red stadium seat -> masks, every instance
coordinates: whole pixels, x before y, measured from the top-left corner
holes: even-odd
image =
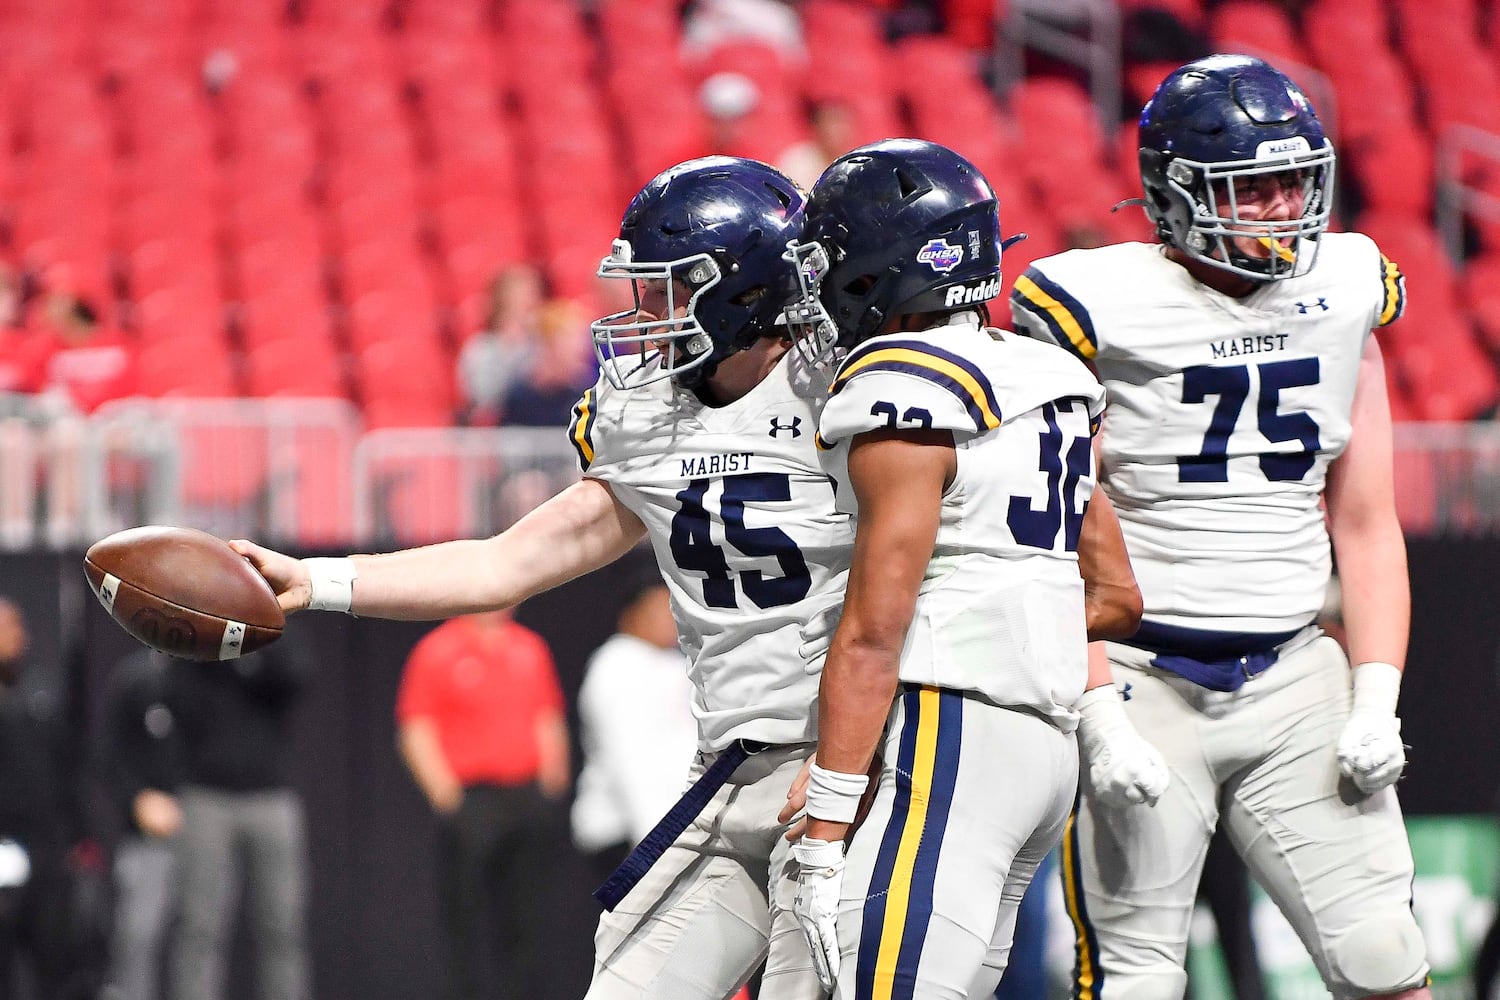
[[[206,350],[222,349],[227,342],[221,299],[200,289],[194,292],[185,287],[175,287],[151,293],[138,302],[136,310],[136,323],[143,344],[197,342]]]
[[[392,341],[408,345],[415,345],[414,350],[435,350],[438,339],[435,303],[418,301],[413,295],[389,291],[373,291],[349,303],[348,314],[350,347],[359,355],[374,345]]]
[[[1310,60],[1299,38],[1300,33],[1284,9],[1266,0],[1229,0],[1213,9],[1210,16],[1210,36],[1217,51],[1252,51],[1274,62],[1278,57],[1306,66]]]
[[[320,247],[310,239],[274,238],[243,245],[234,256],[233,270],[238,294],[245,299],[251,299],[279,289],[298,289],[314,295],[320,295],[324,286],[324,263]]]
[[[127,258],[127,275],[131,297],[137,302],[154,293],[171,289],[188,289],[200,295],[217,297],[220,293],[220,278],[219,259],[212,245],[187,238],[166,238],[146,242],[136,247]]]
[[[344,379],[340,359],[326,338],[293,336],[263,344],[246,355],[246,388],[249,395],[260,397],[345,397]]]
[[[1473,320],[1481,341],[1490,352],[1500,355],[1500,254],[1489,253],[1470,259],[1467,263],[1460,281],[1463,301]]]
[[[287,285],[246,298],[238,310],[237,323],[242,343],[247,351],[255,351],[263,346],[288,340],[312,345],[309,350],[332,350],[334,342],[327,301],[318,288],[308,285]]]
[[[991,49],[995,43],[997,23],[1003,21],[1006,4],[994,0],[941,0],[940,6],[943,16],[945,34],[955,42],[966,49],[978,51]]]
[[[137,388],[142,395],[154,397],[172,396],[216,398],[237,396],[237,391],[229,353],[221,344],[191,337],[186,339],[167,340],[146,345],[137,357]]]
[[[368,426],[441,426],[454,422],[455,378],[452,362],[432,343],[390,339],[365,348],[356,357],[355,366]]]

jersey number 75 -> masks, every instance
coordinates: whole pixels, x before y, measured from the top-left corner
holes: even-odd
[[[1317,385],[1320,378],[1319,358],[1303,358],[1264,363],[1255,366],[1258,377],[1257,426],[1261,435],[1271,443],[1299,441],[1303,450],[1287,453],[1265,452],[1258,456],[1261,471],[1269,481],[1300,481],[1313,466],[1320,446],[1319,427],[1312,415],[1302,411],[1280,412],[1279,395],[1286,388]],[[1199,455],[1178,457],[1179,482],[1201,483],[1228,481],[1228,444],[1252,387],[1249,365],[1224,366],[1198,365],[1183,370],[1183,403],[1204,403],[1210,395],[1218,397]]]

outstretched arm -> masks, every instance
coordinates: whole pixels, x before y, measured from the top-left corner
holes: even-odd
[[[646,532],[641,521],[618,501],[604,482],[586,478],[546,501],[504,532],[489,538],[451,541],[379,555],[352,556],[356,577],[350,611],[361,616],[408,620],[432,620],[509,607],[613,561],[630,549]],[[234,540],[229,544],[259,570],[277,594],[284,611],[307,609],[313,596],[309,560],[299,560],[243,540]]]

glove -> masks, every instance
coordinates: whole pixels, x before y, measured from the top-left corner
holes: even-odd
[[[799,630],[800,643],[798,653],[804,664],[811,665],[816,663],[820,666],[827,653],[842,616],[843,605],[841,601],[812,614],[807,622]]]
[[[824,989],[831,992],[836,986],[840,965],[840,954],[836,926],[836,919],[845,864],[842,842],[830,842],[804,837],[792,846],[792,852],[799,865],[798,884],[794,905],[794,912],[808,942],[816,974]]]
[[[1400,738],[1400,721],[1395,714],[1401,678],[1401,671],[1392,664],[1373,661],[1358,665],[1353,672],[1353,703],[1350,716],[1338,740],[1336,752],[1341,773],[1352,780],[1361,793],[1372,794],[1392,784],[1400,777],[1406,762],[1405,749]]]
[[[1154,805],[1170,783],[1170,773],[1159,751],[1141,736],[1125,714],[1120,696],[1114,686],[1107,684],[1087,691],[1076,705],[1082,716],[1079,731],[1084,757],[1089,767],[1090,783],[1098,800],[1108,807],[1117,809],[1140,803]]]

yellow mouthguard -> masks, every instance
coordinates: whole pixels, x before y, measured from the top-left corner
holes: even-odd
[[[1270,249],[1285,262],[1294,263],[1296,258],[1295,252],[1281,245],[1279,241],[1273,239],[1268,237],[1257,237],[1258,242]]]

